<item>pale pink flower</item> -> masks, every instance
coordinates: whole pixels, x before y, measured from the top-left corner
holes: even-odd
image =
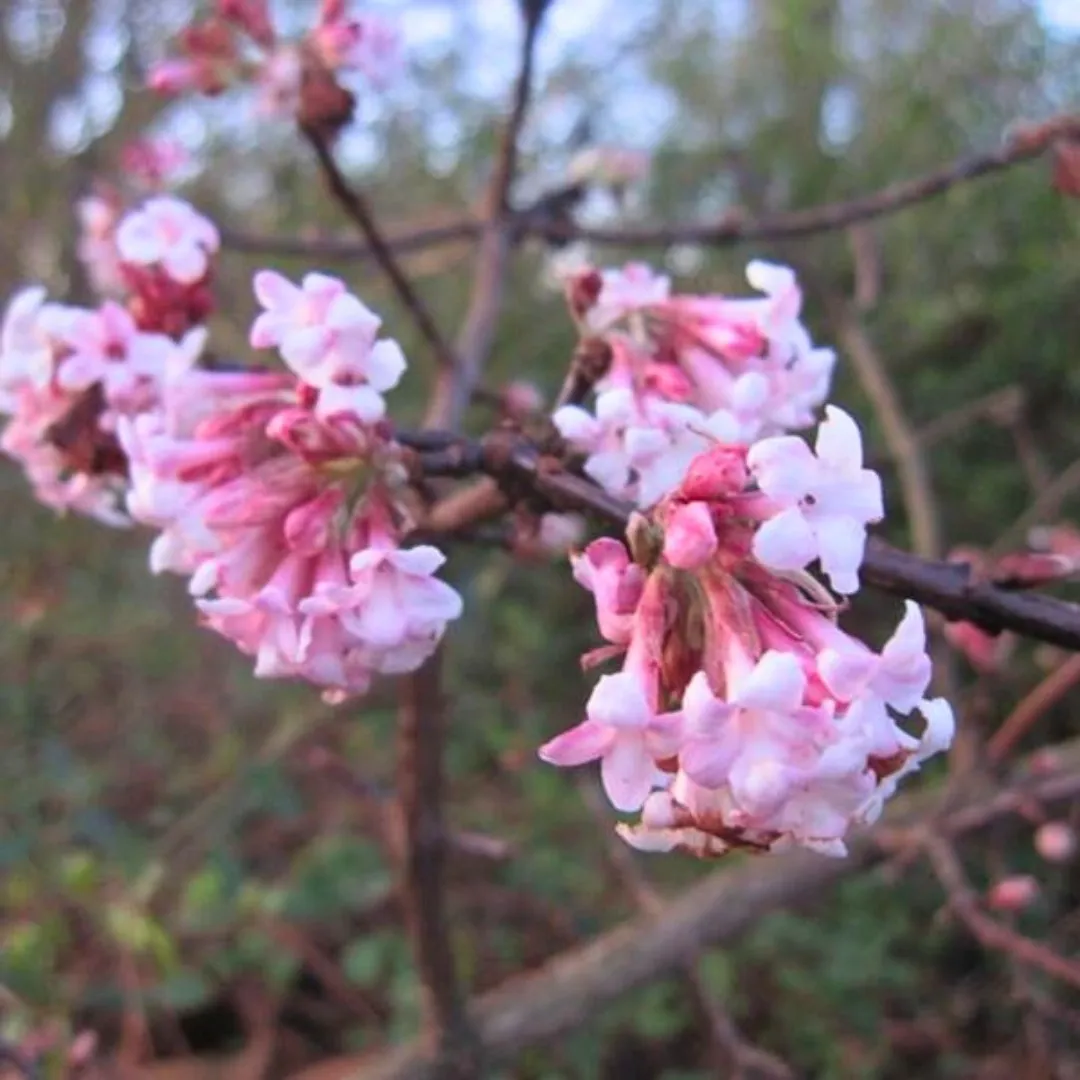
[[[597,146],[587,148],[574,155],[567,168],[567,178],[571,184],[592,183],[615,188],[621,188],[644,178],[649,169],[650,159],[647,152],[617,146]]]
[[[100,294],[107,296],[121,294],[124,289],[124,280],[115,240],[115,231],[120,215],[119,204],[112,199],[98,195],[91,195],[79,200],[75,206],[80,230],[76,253],[85,267],[93,288]]]
[[[616,809],[628,811],[640,808],[654,784],[657,761],[670,757],[677,751],[681,735],[679,714],[655,714],[636,676],[625,672],[600,678],[589,700],[586,720],[546,743],[540,750],[540,756],[550,764],[574,767],[600,758],[602,780],[606,793]]]
[[[876,473],[862,467],[862,439],[855,421],[844,411],[829,405],[826,420],[819,427],[815,453],[799,437],[783,436],[764,439],[750,448],[747,464],[761,490],[778,511],[761,524],[754,538],[754,555],[764,564],[776,570],[800,570],[817,557],[836,591],[847,595],[858,590],[858,571],[864,553],[867,524],[883,518],[881,483]]]
[[[295,116],[300,106],[303,75],[303,63],[299,50],[288,44],[274,50],[260,66],[256,78],[258,111],[267,116],[290,118]]]
[[[58,366],[56,376],[60,387],[71,392],[83,391],[96,384],[101,385],[107,404],[122,409],[133,406],[139,396],[146,401],[146,391],[164,380],[168,363],[178,347],[165,335],[140,332],[128,312],[113,301],[107,301],[100,309],[82,311],[68,320],[58,337],[69,350]]]
[[[153,63],[147,77],[147,85],[152,91],[167,96],[172,96],[203,88],[207,77],[206,65],[199,60],[187,58],[171,58]]]
[[[319,415],[352,414],[367,422],[379,419],[386,410],[381,394],[397,385],[407,365],[398,344],[391,339],[375,340],[382,321],[345,288],[341,280],[321,274],[307,274],[299,287],[273,271],[260,271],[255,278],[256,297],[265,309],[252,326],[250,340],[255,348],[277,347],[286,363],[301,379],[320,390],[318,409]]]
[[[27,383],[39,388],[47,386],[52,377],[55,340],[46,330],[42,316],[49,306],[45,303],[47,294],[45,288],[33,286],[22,289],[12,298],[5,311],[0,329],[0,389],[11,390]]]
[[[579,406],[565,406],[556,411],[552,421],[572,446],[589,454],[584,466],[586,474],[612,494],[633,499],[642,509],[652,506],[678,486],[694,459],[710,446],[710,419],[691,407],[668,402],[651,395],[637,395],[629,388],[608,389],[597,396],[595,416]]]
[[[201,281],[208,273],[211,257],[220,247],[220,238],[216,227],[187,203],[170,196],[158,196],[148,200],[138,209],[125,216],[118,227],[116,235],[117,248],[123,262],[140,266],[158,266],[172,279],[184,285],[191,285]]]
[[[901,714],[907,714],[923,699],[931,679],[931,661],[926,651],[925,625],[921,609],[913,601],[906,601],[903,619],[878,656],[844,634],[845,642],[837,647],[825,647],[818,655],[818,670],[829,691],[841,701],[850,701],[865,694],[873,695]]]
[[[400,60],[400,38],[394,26],[375,15],[351,16],[347,0],[322,0],[318,22],[306,38],[328,70],[349,69],[358,70],[376,85],[382,85],[398,67]]]
[[[571,557],[574,578],[581,585],[593,593],[600,632],[606,640],[617,645],[628,644],[633,632],[634,618],[642,593],[646,575],[642,568],[632,562],[624,544],[612,538],[600,538],[590,543],[582,553]]]
[[[586,318],[587,324],[594,332],[609,330],[614,323],[628,315],[659,304],[667,300],[670,293],[670,280],[667,276],[657,275],[644,263],[630,263],[620,270],[605,270],[601,272],[602,286],[598,297],[588,312]]]
[[[549,512],[541,516],[539,524],[538,539],[544,550],[551,555],[564,555],[581,542],[586,533],[586,525],[583,517],[575,513],[559,513]]]
[[[155,189],[167,184],[169,180],[188,160],[188,153],[178,141],[164,138],[143,137],[130,140],[121,150],[120,163],[126,177],[137,181],[146,188]]]

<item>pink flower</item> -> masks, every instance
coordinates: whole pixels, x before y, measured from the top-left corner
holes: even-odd
[[[610,329],[613,324],[627,315],[663,302],[668,298],[670,291],[670,278],[654,274],[650,267],[641,263],[630,263],[621,270],[605,270],[601,272],[602,287],[598,297],[586,316],[587,325],[594,331],[599,332]]]
[[[694,459],[710,446],[710,420],[691,407],[670,403],[649,395],[635,395],[632,390],[619,388],[604,391],[597,397],[595,417],[579,406],[565,406],[556,411],[552,421],[571,445],[588,453],[584,471],[611,494],[633,498],[642,509],[652,506],[678,486]]]
[[[360,71],[377,85],[383,84],[397,66],[399,60],[400,42],[398,34],[389,23],[375,16],[349,17],[347,0],[323,0],[317,24],[307,38],[324,65],[332,71],[344,68],[352,68]]]
[[[1051,821],[1040,825],[1035,834],[1035,849],[1044,860],[1056,863],[1064,863],[1073,857],[1077,847],[1077,839],[1074,831],[1065,821]]]
[[[0,326],[0,389],[12,390],[25,382],[40,388],[47,385],[52,377],[55,342],[43,325],[43,312],[47,312],[49,305],[45,304],[47,292],[43,287],[34,286],[25,288],[16,294],[9,303]]]
[[[629,554],[624,544],[611,538],[601,538],[591,542],[582,554],[571,557],[574,579],[593,594],[596,604],[597,618],[601,633],[605,639],[614,644],[624,645],[629,643],[633,630],[634,618],[642,593],[646,576],[642,568],[631,562]]]
[[[173,96],[194,90],[203,89],[207,76],[206,65],[199,60],[186,58],[173,58],[155,63],[151,67],[147,77],[147,86],[154,92],[167,96]]]
[[[188,161],[188,154],[179,142],[169,139],[144,137],[131,140],[122,147],[120,158],[121,166],[126,176],[135,179],[146,188],[158,188],[167,183],[170,177]]]
[[[850,645],[823,648],[818,657],[818,669],[826,686],[839,700],[850,701],[865,694],[871,694],[902,714],[907,714],[923,699],[931,679],[931,662],[926,650],[925,624],[920,608],[913,601],[905,601],[905,616],[878,657],[852,639],[847,639]]]
[[[128,214],[117,228],[116,241],[121,259],[126,263],[142,266],[160,266],[169,277],[184,285],[192,285],[202,280],[209,270],[211,257],[220,247],[220,238],[215,226],[186,203],[170,196],[159,196],[147,200],[141,208]]]
[[[114,199],[92,194],[80,200],[75,205],[81,233],[77,245],[77,254],[86,269],[93,288],[101,295],[120,295],[124,289],[124,280],[115,241],[115,231],[119,216],[119,205]]]
[[[677,507],[668,519],[665,528],[663,555],[671,565],[683,570],[694,570],[708,562],[719,547],[716,531],[708,505],[703,502],[690,502]]]
[[[540,749],[540,756],[549,763],[561,766],[574,766],[601,759],[601,781],[615,809],[628,811],[640,808],[654,784],[657,761],[670,757],[677,751],[680,739],[680,722],[677,714],[656,714],[650,706],[640,684],[633,674],[625,672],[601,677],[588,703],[586,720],[548,742]]]
[[[319,415],[352,414],[369,423],[380,418],[386,410],[381,393],[397,385],[407,365],[398,343],[388,339],[375,341],[381,320],[348,291],[339,279],[319,274],[306,274],[299,288],[273,271],[260,271],[255,278],[255,293],[265,310],[253,323],[250,339],[255,348],[278,347],[284,360],[302,380],[320,389],[318,408]]]
[[[58,384],[67,391],[78,392],[100,383],[108,405],[121,408],[133,407],[139,394],[145,401],[147,390],[154,396],[152,388],[164,379],[168,363],[176,351],[177,345],[164,335],[140,333],[127,310],[108,300],[97,311],[82,311],[70,318],[58,337],[70,350],[60,363],[57,370]]]
[[[161,411],[121,422],[120,435],[130,461],[132,490],[127,503],[134,517],[161,530],[151,552],[151,568],[186,574],[204,623],[254,657],[256,676],[304,678],[324,688],[333,701],[367,691],[374,674],[411,671],[433,653],[448,623],[461,614],[461,597],[434,575],[445,560],[434,546],[401,548],[400,510],[393,496],[401,464],[383,429],[369,425],[352,412],[321,410],[323,396],[288,372],[174,372],[165,385]]]
[[[784,436],[761,440],[750,449],[746,462],[761,491],[770,499],[778,511],[760,526],[754,538],[754,555],[764,564],[776,570],[799,570],[818,557],[835,590],[846,595],[858,590],[858,570],[863,557],[867,524],[883,518],[881,484],[877,474],[862,467],[862,445],[858,427],[848,414],[833,406],[826,408],[827,420],[820,425],[815,453],[798,437]]]

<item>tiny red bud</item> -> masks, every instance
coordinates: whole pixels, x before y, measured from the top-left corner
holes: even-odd
[[[1039,894],[1039,885],[1035,878],[1030,875],[1013,875],[997,881],[987,892],[987,904],[993,910],[1013,913],[1022,911],[1033,905]]]

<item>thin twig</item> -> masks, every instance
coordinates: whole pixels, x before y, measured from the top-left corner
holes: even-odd
[[[630,246],[664,246],[683,243],[719,246],[800,238],[831,231],[885,216],[935,198],[966,182],[985,177],[1040,157],[1058,140],[1080,134],[1080,118],[1064,114],[1041,123],[1018,128],[998,149],[966,155],[919,178],[896,182],[867,195],[800,210],[771,214],[755,218],[732,212],[717,222],[677,223],[654,227],[584,227],[534,208],[514,214],[510,220],[515,236],[536,236],[556,240],[580,240],[599,245]],[[253,237],[231,231],[225,238],[240,250],[349,259],[370,256],[370,245],[341,244],[325,240],[306,241],[295,237]],[[459,221],[402,235],[394,241],[412,251],[483,233],[484,223],[468,217]]]
[[[454,354],[444,339],[426,305],[399,264],[388,241],[384,238],[375,218],[362,195],[351,186],[339,168],[331,147],[323,133],[314,127],[303,127],[303,134],[314,150],[328,189],[349,217],[363,233],[373,255],[388,278],[402,303],[409,313],[423,337],[432,349],[440,366],[452,370],[456,363]]]
[[[829,296],[825,305],[833,323],[838,343],[844,353],[851,361],[860,384],[870,401],[891,457],[895,463],[903,501],[910,524],[912,546],[916,554],[926,558],[938,558],[941,554],[940,524],[933,493],[932,480],[921,445],[888,372],[886,364],[859,319],[842,299]]]
[[[1018,963],[1035,968],[1074,987],[1080,987],[1080,964],[1056,953],[1050,947],[1020,934],[986,914],[980,907],[978,897],[967,878],[959,859],[951,845],[940,837],[926,836],[925,850],[932,867],[947,895],[950,908],[977,940],[987,948],[1003,952]]]
[[[504,129],[495,165],[485,198],[483,228],[477,256],[471,295],[464,322],[456,344],[457,364],[439,372],[425,419],[425,426],[458,429],[490,351],[502,302],[509,255],[512,247],[511,211],[508,200],[516,169],[521,129],[527,112],[532,83],[535,47],[546,4],[535,4],[525,10],[521,56],[510,113]]]
[[[1058,515],[1063,503],[1080,488],[1080,459],[1065,468],[1039,495],[1023,513],[1002,534],[992,547],[989,556],[994,557],[1024,545],[1028,529]]]
[[[996,730],[987,743],[987,760],[992,763],[998,763],[1007,758],[1018,742],[1036,722],[1080,681],[1080,654],[1069,657],[1029,692],[1020,702]]]
[[[478,1074],[479,1046],[465,1010],[464,997],[457,973],[446,909],[445,868],[447,845],[443,812],[445,709],[441,688],[441,657],[438,653],[414,673],[401,681],[398,721],[397,790],[401,813],[400,832],[401,897],[425,1001],[425,1010],[436,1041],[432,1053],[438,1076],[466,1080]]]

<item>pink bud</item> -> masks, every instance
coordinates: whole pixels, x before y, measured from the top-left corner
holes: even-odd
[[[1037,899],[1039,892],[1038,882],[1030,875],[1014,875],[998,880],[987,892],[987,904],[992,910],[1006,912],[1019,912],[1028,908]]]
[[[1029,588],[1056,581],[1070,576],[1076,572],[1077,563],[1075,558],[1063,554],[1018,552],[1006,555],[997,561],[991,574],[991,579],[996,583],[1007,588]]]
[[[150,69],[147,80],[148,87],[154,92],[165,95],[181,94],[199,87],[201,66],[189,60],[178,59],[164,61],[155,65]]]
[[[693,570],[703,566],[717,550],[718,541],[708,506],[703,502],[693,502],[678,507],[669,517],[665,530],[663,554],[668,563],[680,569]]]
[[[1034,840],[1036,849],[1040,856],[1050,862],[1060,863],[1069,860],[1076,850],[1076,836],[1071,827],[1062,820],[1044,823],[1036,832]]]
[[[698,456],[690,466],[680,488],[680,496],[689,501],[705,500],[709,501],[727,498],[739,493],[743,490],[747,482],[746,454],[744,448],[718,445]]]

